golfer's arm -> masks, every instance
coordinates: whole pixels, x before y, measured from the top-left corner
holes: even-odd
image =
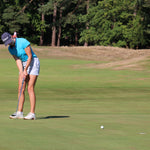
[[[16,64],[20,73],[23,72],[23,68],[21,60],[14,55],[13,56],[14,60],[15,58]]]
[[[23,69],[27,71],[27,70],[30,64],[32,59],[32,55],[30,45],[24,49],[26,50],[25,51],[28,56],[28,58],[26,66],[26,67]]]

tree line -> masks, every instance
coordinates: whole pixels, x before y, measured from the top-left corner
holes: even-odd
[[[150,42],[150,0],[27,0],[23,1],[17,0],[0,0],[0,34],[6,31],[12,34],[16,31],[19,37],[24,37],[31,41],[32,43],[40,45],[63,46],[77,46],[82,45],[86,46],[91,45],[98,45],[123,47],[139,49],[142,48],[149,48]]]

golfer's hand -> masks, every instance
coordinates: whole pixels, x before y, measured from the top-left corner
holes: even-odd
[[[25,79],[28,74],[26,69],[25,71],[24,69],[23,74],[23,78]]]
[[[21,80],[25,79],[24,72],[20,72],[19,75],[21,78]]]

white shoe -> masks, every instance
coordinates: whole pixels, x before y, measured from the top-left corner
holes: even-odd
[[[25,117],[23,118],[26,120],[35,120],[36,118],[35,113],[30,113],[32,112],[28,113],[29,114]]]
[[[23,119],[23,112],[18,111],[9,116],[10,119]]]

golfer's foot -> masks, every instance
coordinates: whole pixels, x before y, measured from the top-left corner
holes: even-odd
[[[9,116],[10,119],[23,119],[23,112],[18,111]]]
[[[31,113],[31,112],[25,117],[23,118],[26,120],[35,120],[36,118],[35,113]]]

